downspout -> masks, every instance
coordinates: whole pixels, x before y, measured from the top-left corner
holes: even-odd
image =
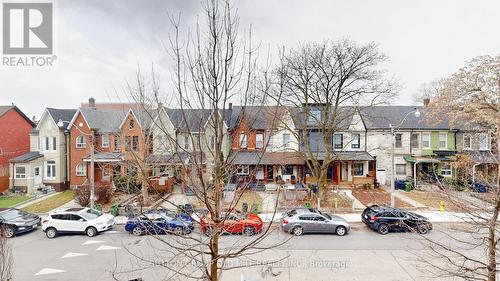
[[[414,169],[413,167],[414,173],[413,172],[414,179],[414,189],[416,189],[417,185],[417,164],[420,162],[416,161],[414,164]]]
[[[68,145],[69,141],[70,132],[66,130],[65,135],[65,142],[64,146],[66,155],[65,156],[66,164],[65,162],[66,174],[66,179],[68,183],[68,187],[69,187],[71,175],[70,167],[71,155],[69,152],[69,150],[70,146]]]

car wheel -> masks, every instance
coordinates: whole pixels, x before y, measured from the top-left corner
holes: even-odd
[[[246,226],[244,229],[243,234],[247,236],[251,236],[255,234],[255,232],[254,228],[250,226]]]
[[[3,233],[6,238],[12,238],[15,234],[15,228],[11,226],[5,226],[3,230]]]
[[[378,227],[378,232],[383,235],[385,235],[389,232],[389,228],[387,224],[380,224]]]
[[[56,237],[57,235],[57,230],[55,228],[51,227],[47,229],[46,230],[46,234],[47,238],[52,239]]]
[[[139,228],[141,227],[134,227],[132,231],[132,234],[136,236],[141,236],[143,233],[142,229]]]
[[[419,234],[424,234],[428,233],[429,229],[428,229],[427,225],[423,224],[419,224],[421,225],[418,225],[417,229]]]
[[[346,227],[342,226],[338,226],[335,231],[335,233],[339,236],[344,236],[347,232],[347,231]]]
[[[183,227],[177,226],[176,228],[175,226],[173,233],[177,235],[183,235],[184,233]]]
[[[86,232],[87,236],[91,237],[95,237],[93,236],[97,235],[97,231],[96,228],[92,227],[88,227],[86,230]]]
[[[303,233],[303,228],[300,226],[296,226],[292,229],[292,233],[296,236],[301,236]]]

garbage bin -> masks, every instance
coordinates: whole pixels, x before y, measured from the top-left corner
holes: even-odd
[[[307,209],[311,208],[311,203],[309,202],[305,202],[305,208],[309,208]]]
[[[405,188],[405,181],[403,180],[395,180],[395,189],[398,190],[404,190]]]
[[[112,205],[110,209],[110,213],[114,216],[118,216],[119,214],[119,209],[117,205]]]
[[[405,190],[406,192],[410,192],[412,189],[413,188],[412,183],[411,181],[406,181],[405,184]]]
[[[258,212],[258,205],[255,203],[253,203],[251,209],[251,213],[257,214]]]

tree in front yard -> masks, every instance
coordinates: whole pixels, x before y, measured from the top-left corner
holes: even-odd
[[[480,199],[468,200],[466,196],[457,197],[455,192],[445,183],[441,183],[445,192],[450,196],[454,196],[454,200],[466,216],[458,218],[464,223],[460,229],[454,229],[447,234],[446,239],[426,239],[432,251],[429,257],[425,259],[427,263],[431,264],[432,272],[439,276],[449,276],[462,278],[466,280],[485,280],[492,281],[496,280],[498,261],[498,244],[500,240],[498,220],[500,213],[500,169],[498,152],[500,135],[500,56],[481,56],[468,61],[464,66],[447,78],[441,81],[439,87],[429,96],[431,100],[426,110],[431,121],[449,120],[451,127],[459,127],[467,129],[480,128],[489,132],[487,139],[491,141],[492,146],[489,169],[474,172],[475,181],[482,185],[469,186],[468,181],[463,181],[464,186],[477,191],[484,191],[482,186],[487,188],[488,193],[472,192],[468,194]],[[456,164],[462,174],[460,178],[473,178],[471,167],[474,165],[467,156],[461,156]]]

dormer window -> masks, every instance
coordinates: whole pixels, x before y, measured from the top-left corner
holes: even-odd
[[[321,113],[321,111],[317,109],[313,109],[315,110],[310,110],[308,115],[307,118],[307,124],[310,125],[314,125],[320,123],[322,118]]]

